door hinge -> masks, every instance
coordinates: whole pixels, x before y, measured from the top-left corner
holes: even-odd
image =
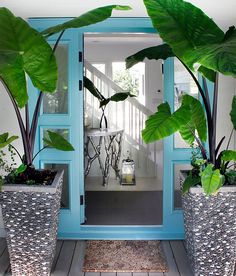
[[[81,91],[83,87],[83,83],[82,80],[79,80],[79,91]]]
[[[79,51],[79,62],[82,62],[83,60],[83,55],[81,51]]]
[[[82,195],[80,195],[80,205],[84,205],[84,196]]]

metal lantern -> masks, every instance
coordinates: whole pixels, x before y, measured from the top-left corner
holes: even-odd
[[[135,162],[132,160],[128,158],[129,159],[125,159],[122,161],[121,174],[121,185],[135,185]]]

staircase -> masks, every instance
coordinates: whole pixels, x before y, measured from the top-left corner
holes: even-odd
[[[157,177],[157,151],[163,150],[160,142],[147,145],[143,141],[141,135],[142,128],[144,130],[146,118],[153,113],[149,109],[139,102],[137,98],[131,97],[133,98],[127,98],[125,101],[116,103],[111,102],[107,105],[106,114],[109,128],[124,129],[124,133],[123,152],[121,156],[121,159],[125,158],[128,150],[131,154],[131,158],[134,159],[136,167],[136,177]],[[114,94],[120,92],[126,92],[108,77],[87,61],[85,61],[84,64],[85,75],[91,80],[98,89],[105,97],[109,97]],[[95,128],[99,127],[99,120],[101,115],[101,111],[99,108],[99,102],[89,91],[85,91],[85,108],[86,112],[89,117],[90,124],[89,127]]]

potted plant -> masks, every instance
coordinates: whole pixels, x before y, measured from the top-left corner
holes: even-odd
[[[100,129],[102,129],[103,127],[103,121],[104,123],[104,128],[106,129],[108,128],[108,124],[106,115],[105,114],[105,110],[108,103],[112,101],[114,102],[118,102],[126,100],[129,97],[135,97],[135,95],[130,93],[131,92],[124,92],[126,91],[116,93],[110,97],[106,98],[97,88],[91,80],[85,76],[84,77],[84,86],[93,96],[97,98],[100,104],[100,107],[102,111],[102,113],[99,124]]]
[[[150,59],[165,59],[171,57],[177,57],[192,77],[199,90],[201,101],[187,94],[183,95],[181,107],[172,113],[169,104],[166,102],[159,105],[156,112],[147,119],[145,128],[142,132],[143,139],[147,143],[158,140],[173,134],[178,131],[186,142],[193,147],[192,170],[188,172],[183,184],[183,205],[187,251],[195,275],[234,275],[236,252],[236,219],[235,215],[236,207],[236,173],[235,168],[236,152],[228,149],[229,141],[226,148],[222,147],[225,136],[216,144],[216,125],[218,102],[218,79],[219,73],[236,77],[236,29],[232,25],[225,34],[202,10],[195,6],[182,0],[171,1],[167,0],[143,0],[154,26],[165,43],[155,47],[144,49],[126,59],[128,68],[146,57]],[[233,132],[236,128],[236,99],[234,95],[232,103],[232,109],[230,113],[233,129],[228,141],[231,139]],[[207,79],[214,83],[213,101],[211,106]],[[195,76],[194,69],[202,76],[202,84]]]
[[[39,114],[44,92],[51,93],[55,91],[57,83],[57,65],[54,53],[61,38],[67,28],[77,28],[103,21],[111,15],[113,9],[122,10],[128,10],[127,6],[110,5],[105,7],[98,8],[62,24],[48,28],[40,33],[32,28],[21,17],[15,17],[7,8],[0,8],[0,79],[12,103],[17,119],[20,130],[24,152],[22,156],[17,149],[11,144],[17,137],[4,133],[0,135],[0,148],[9,147],[10,157],[14,160],[14,155],[18,154],[22,164],[15,169],[16,163],[13,161],[11,165],[7,165],[3,150],[0,155],[0,167],[7,169],[7,175],[1,178],[2,189],[1,194],[1,203],[12,272],[12,275],[49,275],[55,248],[61,192],[63,172],[55,172],[48,170],[38,170],[34,168],[33,161],[38,153],[34,154],[34,147]],[[48,138],[44,138],[45,147],[52,147],[59,150],[70,151],[74,148],[69,142],[56,132],[48,131]],[[28,109],[28,98],[26,74],[35,87],[40,91],[31,122]],[[56,43],[52,49],[46,40],[49,36],[59,33]],[[25,108],[24,121],[19,108]]]

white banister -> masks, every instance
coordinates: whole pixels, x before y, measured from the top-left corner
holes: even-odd
[[[107,113],[108,123],[110,127],[119,128],[123,128],[124,130],[125,143],[124,148],[129,146],[129,150],[134,152],[135,156],[131,156],[136,162],[136,166],[139,167],[139,162],[145,157],[148,160],[156,164],[156,143],[150,145],[146,145],[141,138],[141,132],[145,125],[146,120],[152,113],[147,107],[139,102],[137,98],[133,97],[129,97],[125,101],[116,103],[110,102],[106,111]],[[112,80],[100,71],[87,61],[85,59],[84,63],[85,71],[85,75],[94,82],[94,84],[105,97],[109,97],[115,93],[124,92],[128,92],[124,90]],[[99,108],[99,103],[94,97],[85,93],[85,102],[91,113],[92,127],[99,127],[96,124],[99,120],[101,114]],[[151,175],[149,169],[148,162],[140,164],[146,171],[147,176]],[[156,177],[156,165],[154,170],[152,173]]]

